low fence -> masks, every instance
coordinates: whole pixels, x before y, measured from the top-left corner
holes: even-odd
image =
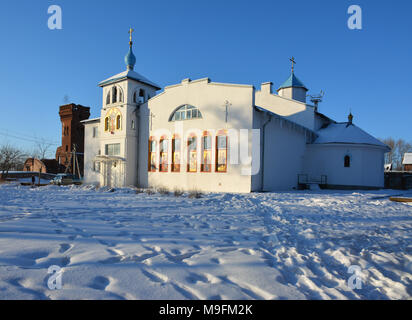
[[[30,178],[33,176],[35,176],[35,178],[38,178],[39,174],[39,172],[20,172],[12,171],[14,172],[9,172],[7,175],[5,172],[4,176],[0,171],[0,178],[2,178],[4,180],[10,180],[19,179]],[[46,180],[50,180],[52,179],[56,176],[55,174],[47,173],[40,173],[41,180],[42,179]]]
[[[327,177],[326,175],[322,175],[317,177],[310,176],[306,174],[298,174],[298,189],[301,190],[308,189],[312,184],[314,185],[318,185],[322,188],[326,188],[327,184]]]
[[[385,188],[388,189],[398,189],[403,190],[412,189],[412,172],[392,171],[388,171],[390,172],[385,172]]]

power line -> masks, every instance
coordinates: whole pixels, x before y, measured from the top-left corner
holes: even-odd
[[[58,144],[59,142],[54,141],[45,139],[41,137],[37,137],[37,135],[30,134],[26,134],[19,131],[16,131],[8,129],[4,129],[0,128],[0,131],[4,132],[2,133],[7,135],[11,133],[12,135],[17,136],[23,138],[34,139],[39,140],[53,144]]]
[[[45,141],[44,142],[51,145],[60,146],[60,144],[53,142],[43,140],[43,141],[40,141],[37,139],[28,138],[9,134],[10,133],[5,133],[0,131],[0,135],[7,137],[8,137],[21,140],[28,142],[29,142],[37,143]]]

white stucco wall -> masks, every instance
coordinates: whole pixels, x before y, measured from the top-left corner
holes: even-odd
[[[272,117],[271,121],[267,124],[265,130],[264,153],[263,172],[261,169],[260,173],[252,178],[253,191],[258,191],[262,190],[261,181],[261,174],[264,173],[263,186],[263,191],[270,191],[291,190],[297,186],[297,175],[302,172],[304,156],[306,148],[306,134],[305,130],[287,122],[274,117]],[[265,113],[255,111],[255,118],[258,120],[254,123],[262,129],[264,124],[270,117]]]
[[[210,82],[208,78],[192,81],[187,79],[177,85],[166,87],[164,92],[148,101],[147,105],[143,105],[140,111],[142,129],[140,162],[139,167],[140,184],[144,186],[159,187],[166,187],[171,189],[211,191],[218,192],[251,192],[251,175],[241,175],[241,169],[246,166],[239,164],[231,164],[230,156],[228,156],[228,169],[226,173],[214,172],[216,167],[212,165],[212,173],[200,172],[201,136],[202,131],[210,131],[212,135],[212,162],[215,158],[216,144],[215,134],[218,130],[245,129],[251,130],[252,126],[252,118],[254,94],[254,86],[223,84]],[[182,154],[186,159],[187,149],[186,136],[193,131],[198,133],[198,168],[196,173],[186,172],[186,161],[181,165],[181,172],[162,172],[148,172],[148,142],[149,136],[158,136],[157,143],[162,134],[166,134],[169,138],[168,164],[171,164],[171,136],[177,132],[182,138],[183,149]],[[191,105],[198,108],[202,114],[202,119],[196,119],[173,122],[169,122],[169,118],[175,109],[184,104]],[[225,109],[224,104],[226,100],[230,102],[228,110],[228,123],[225,122]],[[235,142],[229,135],[229,146]],[[150,111],[153,115],[151,129],[150,126]],[[246,142],[251,151],[251,139]],[[148,131],[146,131],[142,122],[146,122]]]
[[[93,121],[89,121],[84,123],[85,129],[85,137],[84,160],[84,179],[85,183],[94,184],[100,184],[100,173],[93,170],[93,162],[94,158],[98,155],[100,147],[99,132],[97,137],[93,137],[93,128],[98,128],[100,120],[95,120]]]
[[[262,85],[261,91],[255,91],[255,105],[263,108],[282,116],[303,126],[311,130],[314,130],[315,123],[314,114],[314,108],[304,103],[294,100],[279,96],[271,92],[271,86],[267,85]]]
[[[313,177],[320,177],[320,175],[326,175],[328,184],[337,186],[384,187],[384,150],[378,147],[363,145],[314,144],[308,146],[305,156],[305,165],[304,172]],[[351,159],[351,164],[349,168],[344,168],[344,156],[349,155]]]

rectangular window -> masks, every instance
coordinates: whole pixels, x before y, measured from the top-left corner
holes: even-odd
[[[93,138],[99,137],[98,136],[98,127],[93,127]]]
[[[211,136],[207,135],[202,137],[202,146],[203,152],[201,170],[203,172],[211,172],[211,168],[212,148],[212,141]]]
[[[116,156],[120,155],[120,143],[116,144],[106,144],[105,147],[105,154],[111,156]]]
[[[226,172],[227,170],[227,136],[217,136],[216,155],[216,172]]]
[[[93,171],[98,172],[100,172],[100,162],[98,161],[94,161],[93,164]]]
[[[188,172],[197,172],[197,141],[196,137],[190,137],[188,140]]]
[[[178,138],[174,138],[172,141],[172,171],[175,172],[180,172],[180,168],[181,156],[180,158],[181,150],[181,140]]]
[[[156,172],[156,141],[151,139],[149,141],[149,151],[148,156],[149,154],[148,161],[148,171],[151,172]]]
[[[167,172],[168,170],[168,140],[164,139],[160,141],[160,171],[163,172]]]

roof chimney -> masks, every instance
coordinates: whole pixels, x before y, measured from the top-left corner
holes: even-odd
[[[266,82],[261,84],[261,90],[262,92],[272,94],[272,87],[273,83],[271,82]]]

